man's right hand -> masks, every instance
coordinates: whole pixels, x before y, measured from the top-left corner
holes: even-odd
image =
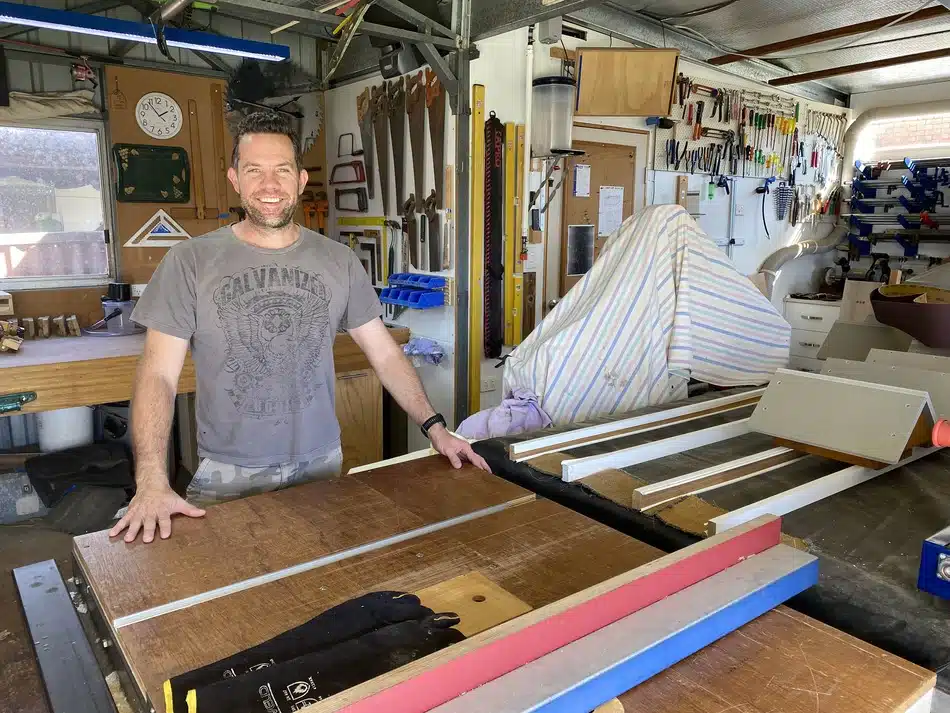
[[[127,512],[109,532],[110,537],[116,536],[128,527],[124,541],[131,544],[142,529],[144,543],[149,543],[153,541],[157,524],[162,539],[167,539],[171,534],[171,517],[175,514],[182,514],[191,517],[203,517],[206,511],[188,503],[168,486],[139,488],[129,505]]]

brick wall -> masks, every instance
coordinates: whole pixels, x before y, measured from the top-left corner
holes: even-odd
[[[869,144],[876,149],[875,153],[880,153],[890,148],[897,148],[913,146],[929,146],[950,145],[950,113],[930,116],[874,121],[868,128]]]

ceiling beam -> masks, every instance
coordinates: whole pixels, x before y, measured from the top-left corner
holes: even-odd
[[[783,77],[769,80],[769,84],[775,86],[782,86],[832,77],[919,62],[946,57],[950,57],[950,48],[931,51],[863,63],[843,66]]]
[[[480,0],[472,2],[471,19],[471,37],[476,41],[528,26],[541,21],[570,13],[599,4],[600,0],[561,0],[552,4],[549,0]],[[644,8],[649,2],[644,0],[639,5]]]
[[[902,20],[906,13],[899,14],[798,37],[743,50],[741,54],[757,57],[809,45],[878,30],[893,22],[896,26],[947,17],[950,13],[950,9],[941,5],[924,9]],[[707,60],[710,64],[719,66],[735,62],[741,61],[745,58],[738,54],[727,54]]]
[[[92,2],[71,8],[71,11],[86,14],[95,14],[117,8],[126,4],[125,0],[95,0]],[[0,30],[0,39],[7,39],[36,30],[37,28],[31,26],[15,25],[11,25]]]
[[[216,5],[220,8],[231,7],[242,8],[264,12],[282,22],[287,18],[296,19],[334,28],[340,24],[341,18],[335,15],[315,12],[304,8],[262,0],[218,0]],[[438,46],[454,49],[457,42],[453,39],[420,33],[370,22],[361,22],[358,32],[386,39],[419,43],[425,42]]]

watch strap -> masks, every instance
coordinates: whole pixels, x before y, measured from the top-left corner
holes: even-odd
[[[424,435],[428,436],[428,432],[431,427],[436,424],[440,423],[444,426],[446,426],[446,422],[444,418],[440,413],[437,413],[428,419],[421,425],[421,429]]]

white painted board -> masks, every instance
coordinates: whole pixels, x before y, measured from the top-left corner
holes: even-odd
[[[946,373],[919,368],[912,368],[908,366],[899,366],[876,362],[862,362],[838,359],[829,359],[824,362],[821,373],[827,375],[882,384],[921,391],[928,393],[936,416],[940,418],[950,417],[950,372]],[[943,360],[950,363],[950,359]]]

